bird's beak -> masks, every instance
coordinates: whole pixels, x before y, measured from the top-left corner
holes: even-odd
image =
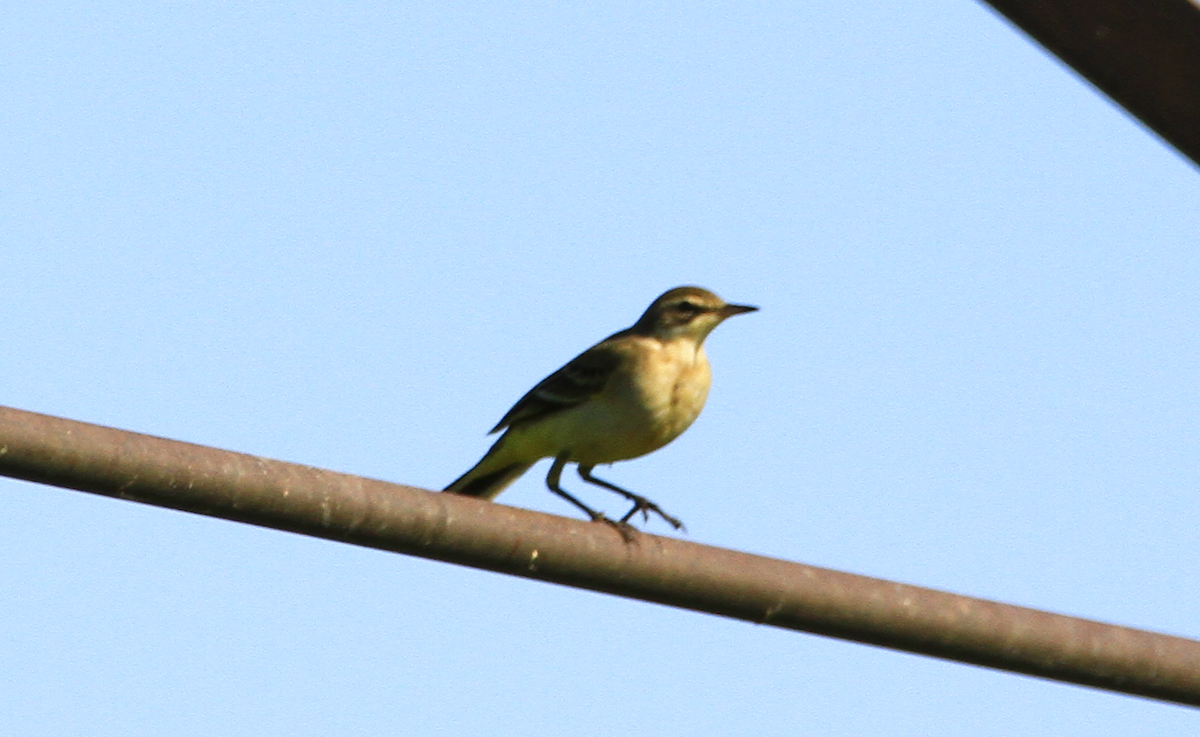
[[[756,311],[760,309],[756,306],[732,304],[726,304],[724,307],[720,308],[719,313],[723,319],[727,318],[734,315],[742,314]]]

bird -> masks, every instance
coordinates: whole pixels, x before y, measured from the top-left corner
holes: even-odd
[[[631,519],[640,512],[645,523],[652,511],[679,531],[685,525],[649,499],[592,475],[595,466],[642,457],[670,443],[694,422],[704,406],[711,383],[711,369],[702,344],[714,328],[729,317],[759,310],[755,306],[727,303],[711,291],[695,286],[680,286],[659,295],[633,325],[600,341],[542,380],[513,405],[488,434],[505,431],[477,464],[442,491],[492,500],[541,459],[554,458],[545,482],[552,492],[584,512],[591,520],[613,523],[625,534]],[[614,521],[579,500],[560,486],[563,469],[573,462],[582,480],[619,494],[634,505],[623,517]]]

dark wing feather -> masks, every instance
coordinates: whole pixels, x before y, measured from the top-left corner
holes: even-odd
[[[621,360],[620,354],[602,342],[586,351],[540,382],[516,403],[489,434],[497,432],[512,425],[536,419],[583,403],[601,392]]]

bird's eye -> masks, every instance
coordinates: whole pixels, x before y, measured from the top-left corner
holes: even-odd
[[[704,310],[698,305],[689,301],[681,301],[674,306],[679,319],[685,322],[689,322],[698,316]]]

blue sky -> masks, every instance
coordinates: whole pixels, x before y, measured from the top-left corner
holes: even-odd
[[[691,540],[1185,636],[1200,636],[1199,486],[1200,182],[1193,166],[982,5],[961,0],[920,4],[427,4],[42,3],[10,10],[0,30],[0,128],[2,404],[430,488],[444,487],[488,448],[485,432],[529,386],[598,339],[628,325],[664,289],[691,282],[763,309],[718,328],[707,344],[716,380],[704,415],[672,446],[601,475],[654,499],[687,521]],[[0,733],[32,735],[490,734],[1189,735],[1197,731],[1191,710],[8,480],[0,480],[0,669]],[[499,501],[567,515],[574,512],[544,490],[540,465]],[[615,503],[590,489],[579,493],[603,509]]]

